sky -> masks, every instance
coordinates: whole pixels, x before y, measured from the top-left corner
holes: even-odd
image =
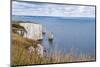
[[[95,7],[93,6],[86,6],[72,5],[66,5],[68,4],[64,5],[66,4],[60,5],[62,4],[56,4],[48,3],[50,4],[46,3],[32,2],[23,2],[13,1],[12,4],[12,15],[18,15],[33,16],[50,16],[65,17],[95,17]]]

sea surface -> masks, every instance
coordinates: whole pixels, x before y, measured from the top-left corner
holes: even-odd
[[[47,50],[52,52],[57,51],[65,54],[68,53],[72,52],[77,55],[83,54],[95,56],[95,18],[91,17],[58,17],[42,16],[23,16],[13,15],[12,18],[12,20],[21,21],[28,21],[42,24],[43,26],[46,30],[46,35],[45,33],[44,38],[42,44]],[[49,42],[48,39],[48,32],[52,32],[54,36],[54,38],[52,42]]]

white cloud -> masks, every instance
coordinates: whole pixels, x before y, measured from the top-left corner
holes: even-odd
[[[86,6],[72,5],[65,5],[53,4],[39,3],[35,2],[37,3],[33,2],[34,3],[26,2],[19,2],[13,1],[12,4],[12,14],[15,15],[21,15],[36,16],[54,16],[69,17],[94,17],[95,15],[95,7],[93,6]]]

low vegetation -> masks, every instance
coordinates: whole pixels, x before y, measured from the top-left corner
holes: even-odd
[[[24,38],[16,34],[12,34],[12,58],[11,56],[12,63],[11,61],[12,65],[19,65],[34,64],[42,64],[53,63],[68,62],[83,61],[94,61],[95,59],[95,57],[94,57],[83,55],[78,56],[78,57],[74,55],[71,53],[64,55],[60,53],[62,52],[56,52],[55,50],[51,57],[41,57],[36,53],[29,54],[26,48],[26,47],[32,45],[30,46],[36,47],[37,42],[33,41],[29,39]]]

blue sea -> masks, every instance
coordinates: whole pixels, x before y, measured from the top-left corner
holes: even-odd
[[[69,52],[74,51],[72,52],[78,55],[83,54],[95,56],[95,18],[91,17],[58,17],[42,16],[23,16],[13,15],[12,18],[12,20],[21,21],[29,21],[39,23],[43,25],[43,27],[45,27],[48,32],[53,32],[54,36],[54,39],[52,43],[48,41],[47,34],[44,35],[44,39],[42,43],[45,48],[49,50],[56,51],[60,51],[60,52],[65,54],[67,53],[71,53]]]

